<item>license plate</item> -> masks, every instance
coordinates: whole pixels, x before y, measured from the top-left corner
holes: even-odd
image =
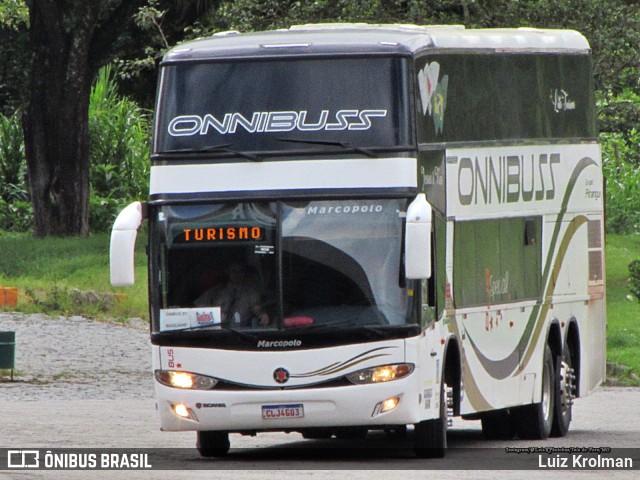
[[[303,404],[288,404],[284,405],[262,405],[262,419],[279,419],[304,418],[304,409]]]

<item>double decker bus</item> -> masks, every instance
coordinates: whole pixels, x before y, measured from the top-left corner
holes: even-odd
[[[203,456],[223,456],[229,451],[229,433],[300,432],[306,438],[365,435],[370,429],[409,431],[417,457],[445,456],[451,416],[480,421],[487,438],[544,438],[568,433],[574,398],[586,395],[603,380],[605,367],[603,188],[589,44],[575,31],[528,29],[466,29],[460,26],[303,25],[285,30],[246,34],[230,32],[173,47],[161,62],[152,146],[149,201],[132,203],[116,218],[111,239],[111,276],[113,285],[133,284],[134,246],[139,225],[148,220],[150,333],[157,402],[162,431],[197,431],[197,447]]]

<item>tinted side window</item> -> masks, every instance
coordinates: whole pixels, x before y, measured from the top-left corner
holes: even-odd
[[[536,217],[458,222],[454,228],[454,300],[457,308],[481,305],[499,304],[539,298],[541,286],[541,217]]]
[[[416,117],[419,143],[530,138],[592,138],[596,137],[595,106],[590,57],[585,54],[466,54],[433,55],[418,60],[416,66]]]

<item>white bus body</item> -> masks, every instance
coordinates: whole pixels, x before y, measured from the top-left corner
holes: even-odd
[[[370,429],[412,429],[417,456],[444,456],[447,428],[450,415],[480,420],[488,438],[542,438],[567,434],[574,397],[586,395],[604,379],[605,367],[603,187],[588,43],[573,31],[525,29],[468,30],[458,27],[307,25],[284,31],[216,36],[176,47],[165,56],[161,68],[154,134],[149,201],[126,208],[114,225],[112,240],[112,283],[132,284],[135,231],[146,217],[149,222],[149,265],[151,334],[157,403],[163,431],[198,431],[198,448],[204,456],[226,455],[230,433],[254,434],[263,431],[301,431],[305,437],[364,434]],[[232,269],[239,263],[241,281],[232,280]]]

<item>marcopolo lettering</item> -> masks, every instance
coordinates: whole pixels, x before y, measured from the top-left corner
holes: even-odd
[[[554,165],[561,164],[561,156],[557,153],[534,155],[514,155],[475,157],[462,157],[458,159],[458,172],[457,181],[459,201],[461,205],[483,204],[523,202],[550,200],[555,199],[556,189],[556,179],[554,173]],[[451,161],[447,158],[448,163],[456,163]]]
[[[300,347],[303,342],[297,339],[293,340],[281,340],[275,341],[259,340],[257,344],[257,348],[277,348],[296,347]]]
[[[382,118],[387,116],[387,110],[368,109],[362,110],[352,109],[354,110],[340,110],[334,113],[330,119],[330,110],[322,110],[317,118],[311,120],[306,110],[294,111],[253,112],[249,118],[239,113],[227,113],[220,119],[208,113],[203,116],[197,115],[183,115],[177,116],[170,121],[168,127],[168,133],[172,136],[182,136],[205,135],[214,131],[222,135],[237,133],[239,128],[249,133],[289,132],[294,130],[303,131],[314,131],[369,130],[372,126],[372,119],[376,117]]]
[[[310,215],[339,214],[356,214],[379,213],[383,211],[383,206],[378,204],[371,204],[369,205],[347,205],[313,206],[309,206],[307,209],[307,214]]]

